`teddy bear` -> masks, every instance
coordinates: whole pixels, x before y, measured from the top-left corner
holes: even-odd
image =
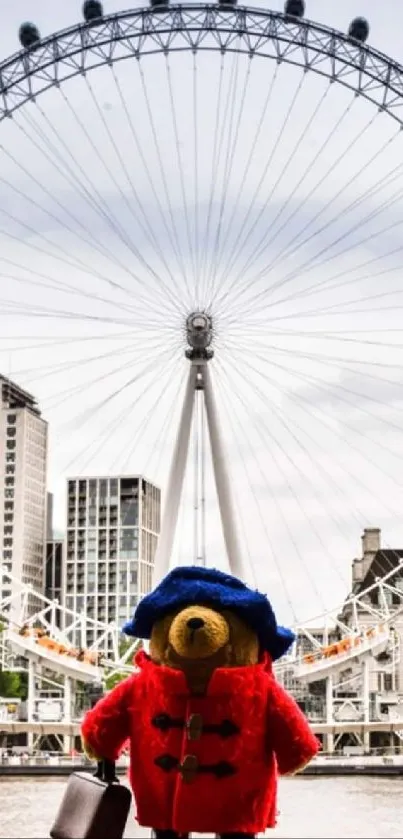
[[[138,824],[153,829],[156,839],[185,839],[192,832],[230,839],[250,839],[276,824],[277,775],[295,774],[318,753],[319,744],[299,706],[275,679],[272,666],[292,645],[295,637],[291,631],[278,625],[268,598],[233,576],[212,568],[191,566],[174,568],[138,605],[133,618],[123,629],[125,634],[149,641],[149,654],[142,651],[135,658],[136,671],[118,685],[87,712],[82,725],[83,746],[91,759],[116,761],[125,743],[130,742],[130,780],[136,803]]]

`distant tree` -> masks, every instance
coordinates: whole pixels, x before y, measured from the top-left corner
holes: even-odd
[[[128,676],[127,672],[122,671],[113,674],[105,679],[105,687],[107,691],[111,690]],[[123,657],[133,643],[133,639],[128,639],[123,636],[122,635],[119,644],[119,656]],[[142,648],[141,647],[141,643],[140,641],[138,649]],[[126,663],[132,664],[131,660]]]
[[[118,684],[126,678],[128,674],[124,672],[120,672],[118,673],[114,673],[113,675],[106,677],[105,681],[105,685],[106,691],[110,691]]]
[[[23,672],[4,670],[0,661],[0,697],[9,698],[19,698],[24,701],[27,697],[28,686],[27,679],[27,674]],[[0,622],[0,635],[5,629],[5,625]]]

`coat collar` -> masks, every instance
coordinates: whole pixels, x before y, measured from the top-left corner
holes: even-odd
[[[240,667],[226,667],[218,668],[214,671],[209,683],[206,694],[208,696],[231,694],[235,691],[242,691],[258,685],[266,675],[272,673],[272,664],[270,656],[265,651],[259,664]],[[164,692],[172,694],[190,695],[185,676],[182,671],[154,663],[144,651],[140,651],[135,658],[135,664],[144,674],[150,680],[157,683]]]

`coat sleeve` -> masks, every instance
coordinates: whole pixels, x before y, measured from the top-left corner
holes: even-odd
[[[315,737],[305,716],[293,698],[272,678],[270,682],[268,702],[268,729],[269,745],[275,754],[280,775],[289,775],[301,770],[318,753],[320,746],[319,740]]]
[[[101,758],[116,761],[124,744],[130,735],[130,709],[134,699],[136,674],[119,684],[96,704],[85,716],[82,724],[81,731],[83,746],[89,758],[97,760]]]

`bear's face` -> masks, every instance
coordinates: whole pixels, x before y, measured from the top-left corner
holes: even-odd
[[[194,693],[204,693],[213,670],[218,667],[246,666],[258,663],[259,654],[259,643],[256,635],[239,617],[229,610],[218,611],[205,605],[193,605],[177,611],[156,622],[153,628],[150,643],[150,654],[154,662],[181,670],[185,673],[190,689]]]

